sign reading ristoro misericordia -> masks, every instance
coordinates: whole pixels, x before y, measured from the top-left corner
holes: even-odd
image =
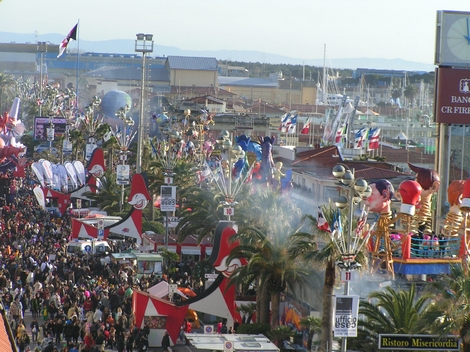
[[[433,335],[416,335],[394,334],[379,334],[379,343],[378,345],[379,349],[406,350],[424,350],[428,351],[432,350],[439,351],[445,350],[450,351],[460,351],[460,340],[458,336],[448,336],[444,337]]]

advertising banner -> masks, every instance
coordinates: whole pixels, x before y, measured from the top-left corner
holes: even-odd
[[[470,124],[470,70],[439,67],[437,70],[436,81],[436,103],[435,110],[436,122],[447,124]]]
[[[129,184],[130,174],[130,170],[129,165],[118,165],[117,168],[117,178],[116,178],[118,186],[119,185],[127,185]]]
[[[176,187],[174,186],[161,186],[161,202],[160,209],[161,211],[165,211],[174,212],[176,209]]]
[[[34,117],[34,124],[33,128],[34,134],[34,140],[48,141],[47,134],[47,130],[50,126],[51,121],[50,121],[49,117]],[[54,137],[60,137],[65,135],[66,129],[66,119],[62,118],[52,118],[52,122],[54,126]]]
[[[359,306],[359,296],[355,295],[335,295],[335,302],[334,327],[333,329],[335,337],[357,337],[358,310]]]

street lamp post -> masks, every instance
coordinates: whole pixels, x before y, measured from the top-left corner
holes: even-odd
[[[216,141],[221,148],[224,155],[222,158],[217,175],[212,175],[212,179],[216,182],[218,188],[224,196],[224,201],[221,202],[224,207],[224,214],[229,222],[234,214],[234,206],[238,204],[234,199],[251,173],[253,165],[246,174],[241,173],[237,178],[233,178],[233,172],[234,162],[244,158],[245,157],[245,153],[241,147],[237,144],[233,145],[229,131],[222,131]]]
[[[136,167],[136,172],[141,174],[142,156],[142,148],[144,129],[144,101],[145,79],[146,65],[145,61],[147,53],[153,52],[153,34],[147,34],[139,33],[136,34],[135,47],[135,52],[142,52],[142,70],[141,85],[140,106],[138,134],[137,156]]]
[[[40,118],[42,116],[42,112],[43,86],[43,73],[44,57],[44,53],[47,52],[47,42],[38,42],[37,45],[37,50],[40,54],[40,84],[39,88],[40,92],[39,113]]]
[[[135,132],[133,132],[134,120],[130,117],[126,116],[130,109],[130,107],[127,103],[126,106],[122,107],[117,111],[116,116],[120,118],[123,121],[124,125],[123,131],[115,130],[111,129],[111,132],[115,137],[120,148],[120,157],[122,170],[121,175],[124,170],[124,168],[128,177],[129,168],[126,164],[127,160],[128,148],[135,135]],[[129,178],[127,177],[119,180],[120,173],[117,173],[117,183],[121,185],[121,193],[120,210],[122,213],[124,201],[124,189],[125,185],[129,184]]]
[[[346,273],[345,278],[344,295],[349,297],[350,291],[350,281],[351,271],[359,268],[360,264],[356,262],[356,256],[368,240],[371,231],[373,226],[369,230],[368,234],[364,236],[360,233],[353,233],[353,221],[355,205],[359,204],[362,200],[370,196],[372,192],[371,188],[365,180],[361,178],[355,179],[354,170],[350,170],[344,165],[339,164],[334,167],[332,171],[333,175],[339,182],[339,186],[347,191],[348,196],[341,195],[335,202],[335,206],[340,209],[348,208],[348,225],[346,234],[340,233],[336,235],[332,235],[332,239],[341,256],[341,260],[337,262],[338,267]],[[347,337],[342,337],[341,351],[346,352],[347,346]]]

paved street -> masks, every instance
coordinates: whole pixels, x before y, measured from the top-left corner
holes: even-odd
[[[205,351],[203,350],[199,350],[192,346],[187,346],[179,343],[171,348],[175,352],[192,352]],[[26,310],[24,319],[26,328],[29,335],[31,338],[31,332],[30,325],[32,321],[32,313],[28,310]],[[161,347],[153,348],[151,347],[147,350],[150,352],[160,352],[164,350]],[[56,345],[60,351],[65,345],[65,341],[60,342],[62,343]],[[117,348],[112,349],[106,348],[104,352],[117,352]],[[33,352],[37,344],[31,342],[29,346]],[[44,323],[42,316],[38,321],[40,325]],[[138,351],[138,349],[134,347],[134,351]]]

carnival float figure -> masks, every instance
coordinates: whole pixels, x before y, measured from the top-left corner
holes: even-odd
[[[424,237],[424,234],[430,235],[433,231],[432,214],[431,215],[432,207],[432,198],[434,194],[438,192],[440,185],[440,176],[435,170],[427,168],[422,168],[408,163],[410,169],[416,173],[416,180],[420,185],[422,189],[421,195],[421,199],[419,203],[419,207],[416,218],[419,235]]]
[[[369,241],[369,249],[371,257],[371,266],[372,273],[376,273],[379,269],[388,271],[393,275],[392,250],[391,246],[390,229],[392,223],[391,200],[394,194],[394,189],[392,184],[388,180],[382,179],[369,184],[372,190],[371,194],[366,200],[365,204],[369,209],[370,212],[379,214],[379,217],[377,221],[377,226]]]
[[[452,237],[456,237],[460,235],[459,232],[462,227],[464,219],[464,215],[460,207],[462,202],[462,193],[463,195],[465,180],[453,180],[447,189],[448,199],[449,205],[450,203],[450,208],[446,215],[445,221],[441,231],[441,235],[447,238]]]
[[[265,136],[263,140],[262,147],[262,158],[261,167],[262,181],[265,182],[270,183],[272,179],[272,172],[275,165],[272,156],[272,141],[270,137]]]

